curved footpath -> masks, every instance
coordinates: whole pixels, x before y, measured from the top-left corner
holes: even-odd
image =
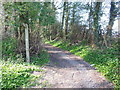
[[[55,88],[112,88],[114,87],[112,83],[105,79],[105,77],[100,74],[96,69],[86,62],[81,58],[78,56],[74,55],[67,51],[61,50],[61,49],[48,44],[46,44],[45,43],[44,48],[47,50],[50,55],[50,63],[42,68],[46,70],[46,72],[44,78],[44,80],[46,80],[50,83],[50,87]]]

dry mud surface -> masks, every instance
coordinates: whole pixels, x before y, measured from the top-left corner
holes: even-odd
[[[45,43],[44,48],[47,50],[50,55],[50,63],[42,68],[46,70],[44,77],[44,80],[47,80],[49,83],[51,88],[113,88],[113,84],[107,80],[106,80],[104,76],[103,76],[93,67],[88,63],[86,62],[81,58],[75,55],[74,55],[67,51],[61,50],[61,49],[48,44],[46,44]]]

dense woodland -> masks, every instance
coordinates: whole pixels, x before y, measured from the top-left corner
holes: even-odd
[[[119,9],[119,2],[110,2],[109,5],[110,7],[108,8],[109,12],[109,15],[108,22],[103,30],[102,26],[101,19],[105,12],[103,11],[105,7],[103,2],[89,2],[85,3],[81,2],[66,2],[62,1],[59,5],[56,5],[56,2],[0,2],[0,9],[1,27],[2,43],[2,49],[1,47],[2,53],[1,63],[2,67],[2,74],[3,78],[2,83],[2,88],[21,87],[19,86],[26,87],[32,84],[28,83],[32,76],[27,72],[34,70],[39,70],[35,68],[38,66],[30,66],[33,68],[27,68],[26,70],[25,66],[28,67],[32,64],[33,65],[39,64],[40,66],[43,65],[49,61],[49,57],[46,52],[42,46],[45,42],[55,45],[66,50],[73,50],[72,54],[73,53],[76,54],[75,48],[83,46],[82,47],[86,52],[81,52],[83,51],[77,50],[77,52],[85,53],[81,56],[87,61],[92,64],[97,64],[94,66],[99,68],[98,69],[110,80],[114,83],[116,87],[120,86],[118,79],[120,79],[120,77],[118,74],[118,68],[119,44],[118,46],[119,35],[118,31],[114,32],[113,27],[115,20],[119,19],[120,10]],[[88,19],[84,22],[88,23],[84,23],[82,19],[87,16],[82,16],[78,13],[88,13]],[[20,76],[16,74],[21,71],[24,72],[22,77],[19,79]],[[57,15],[59,14],[58,10],[62,10],[61,17],[62,18],[58,18]],[[8,69],[13,65],[12,72]],[[21,83],[24,81],[21,81],[24,76],[24,78],[25,84]],[[88,51],[89,51],[89,55],[85,56],[87,52]],[[91,49],[86,49],[86,46]],[[78,54],[79,57],[82,54]],[[6,73],[7,69],[9,71]],[[104,62],[108,62],[107,64]],[[16,75],[16,79],[14,78]],[[17,70],[14,69],[17,68]],[[22,64],[25,63],[27,64]]]

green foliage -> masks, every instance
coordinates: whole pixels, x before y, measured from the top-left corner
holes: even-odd
[[[7,58],[9,61],[10,58],[14,60],[18,58],[14,55],[16,54],[14,50],[16,49],[16,40],[13,38],[9,38],[9,37],[5,39],[2,41],[2,53],[3,57],[6,61]]]
[[[39,67],[33,66],[27,64],[23,64],[15,63],[8,61],[4,62],[6,61],[1,61],[0,65],[2,66],[2,80],[1,87],[4,88],[12,88],[23,87],[27,87],[32,86],[34,81],[39,77],[34,75],[31,73],[34,71],[42,71]]]
[[[51,8],[51,3],[49,2],[44,2],[43,7],[42,5],[41,12],[39,20],[40,18],[40,24],[44,26],[50,25],[54,23],[55,23],[56,19],[55,17],[55,13],[53,8]]]
[[[32,64],[37,65],[44,65],[48,63],[49,61],[49,56],[47,52],[46,51],[42,51],[41,53],[36,56],[31,57],[32,63]]]
[[[3,57],[2,58],[6,61],[11,61],[12,62],[13,61],[17,63],[22,63],[24,61],[24,57],[23,59],[22,55],[16,53],[16,48],[17,48],[16,44],[17,42],[15,38],[9,37],[7,38],[2,41],[2,55]]]
[[[120,78],[119,74],[118,73],[118,67],[119,69],[118,65],[119,67],[118,62],[118,58],[116,53],[118,52],[116,48],[108,48],[110,49],[100,50],[96,50],[88,51],[88,52],[83,58],[87,61],[92,64],[95,64],[95,66],[101,73],[102,71],[102,74],[108,78],[110,80],[117,86],[115,87],[120,87],[120,83],[118,81]]]
[[[114,47],[106,49],[94,49],[89,46],[81,45],[80,44],[78,45],[69,46],[68,43],[69,42],[55,41],[50,41],[52,42],[47,41],[46,43],[48,43],[61,48],[65,50],[69,50],[72,53],[78,56],[80,56],[86,61],[93,65],[98,70],[108,79],[114,83],[116,88],[119,88],[120,86],[120,81],[119,83],[120,77],[120,76],[118,72],[119,72],[118,70],[119,68],[118,57],[118,51],[117,47]]]
[[[36,85],[38,85],[42,87],[42,82],[41,84],[39,83],[35,83],[36,79],[41,78],[43,69],[40,69],[40,65],[42,65],[48,62],[49,61],[48,57],[49,57],[47,53],[44,51],[39,54],[37,59],[33,59],[34,61],[30,64],[23,62],[25,61],[23,57],[21,56],[23,55],[18,54],[14,51],[16,51],[16,45],[17,41],[13,38],[9,37],[9,38],[4,39],[2,43],[2,51],[3,57],[1,61],[0,59],[0,66],[2,66],[2,78],[1,87],[4,88],[11,88],[24,87],[28,87]],[[41,75],[36,76],[31,72],[36,71],[41,73]],[[36,65],[37,64],[39,65]]]
[[[9,2],[5,2],[4,5],[6,17],[7,17],[5,23],[8,25],[12,25],[14,28],[14,26],[19,27],[21,23],[25,23],[34,25],[38,22],[38,18],[40,20],[39,24],[46,26],[46,25],[53,24],[56,20],[55,16],[55,12],[53,8],[51,8],[51,3],[49,2],[43,2],[45,3],[39,2],[15,2],[13,3]],[[15,20],[12,19],[14,18]]]

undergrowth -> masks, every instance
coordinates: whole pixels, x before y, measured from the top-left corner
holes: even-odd
[[[18,88],[29,87],[36,86],[43,87],[43,84],[41,83],[39,83],[35,80],[41,79],[43,72],[42,74],[43,70],[40,67],[47,63],[48,63],[49,59],[49,57],[46,51],[44,49],[39,55],[31,57],[31,63],[27,63],[25,62],[25,58],[23,58],[21,54],[17,54],[15,51],[16,49],[16,45],[17,41],[13,38],[9,37],[11,38],[7,38],[2,41],[2,59],[0,59],[1,72],[2,76],[1,84],[1,88]],[[40,74],[38,75],[34,75],[33,72],[40,72]]]
[[[33,74],[31,73],[34,71],[42,72],[42,68],[41,70],[39,67],[32,65],[26,64],[28,63],[24,64],[26,63],[22,64],[23,63],[19,64],[21,63],[14,63],[10,61],[6,61],[6,62],[1,60],[0,64],[2,67],[2,78],[1,87],[4,88],[13,88],[22,87],[20,88],[33,86],[35,85],[35,81],[36,79],[41,77],[42,74],[38,76],[36,76]]]
[[[95,48],[97,49],[94,48],[94,49],[89,46],[81,44],[76,45],[72,45],[70,46],[68,42],[56,41],[48,41],[45,43],[53,44],[51,45],[56,46],[65,50],[67,50],[74,54],[78,56],[81,56],[83,59],[91,64],[109,80],[113,82],[116,88],[120,88],[120,81],[119,83],[120,77],[118,69],[119,68],[118,55],[119,51],[118,53],[118,49],[117,47],[113,47],[105,49],[99,49]]]

